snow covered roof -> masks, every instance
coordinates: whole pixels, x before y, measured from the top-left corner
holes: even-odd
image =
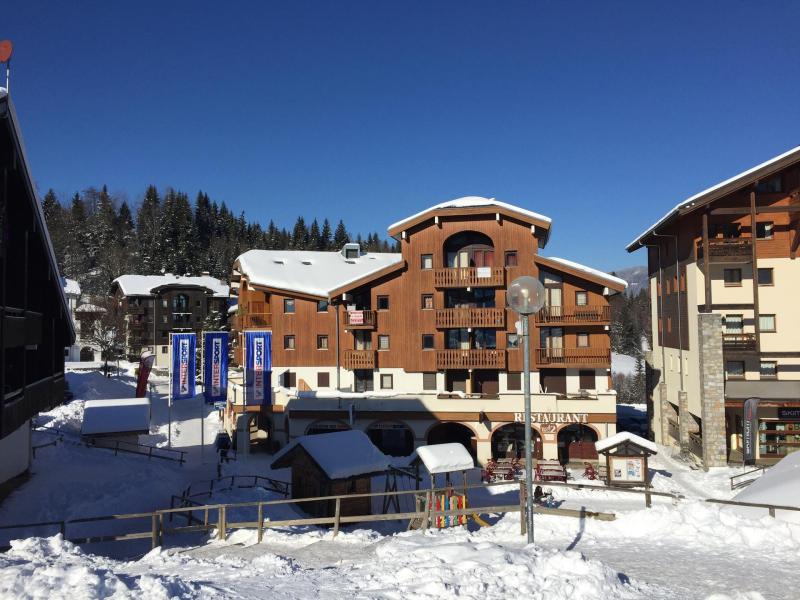
[[[385,268],[402,264],[403,260],[401,253],[363,253],[357,258],[346,258],[339,251],[296,251],[274,250],[251,250],[237,257],[239,271],[246,276],[251,284],[326,298],[335,290],[376,273]]]
[[[536,212],[503,202],[493,198],[489,198],[478,196],[466,196],[435,205],[392,224],[388,228],[390,234],[395,230],[413,222],[431,212],[435,211],[451,209],[455,211],[466,208],[483,207],[494,207],[515,213],[525,218],[549,224],[552,222],[550,218]]]
[[[763,475],[734,497],[736,501],[800,507],[800,452],[792,452],[766,471]]]
[[[206,288],[213,292],[214,297],[229,297],[229,286],[210,276],[182,276],[169,274],[161,275],[143,275],[127,274],[117,278],[111,283],[118,284],[124,296],[151,296],[156,289],[169,286],[182,287],[194,286]]]
[[[97,313],[105,313],[106,309],[102,307],[90,303],[82,304],[76,308],[76,312]]]
[[[109,399],[87,400],[84,404],[83,422],[81,431],[81,435],[97,435],[117,433],[148,432],[150,427],[150,400],[146,398]]]
[[[719,192],[729,193],[747,184],[753,179],[767,175],[772,170],[783,167],[784,161],[793,162],[800,159],[800,145],[779,155],[691,196],[676,205],[665,215],[630,242],[626,248],[630,252],[639,248],[639,242],[652,233],[659,227],[665,224],[682,210],[690,209],[715,199],[719,196]]]
[[[421,446],[416,449],[416,453],[430,474],[460,471],[474,468],[474,462],[471,456],[465,447],[459,443],[446,443],[433,445]]]
[[[74,295],[79,296],[81,293],[81,289],[79,284],[76,280],[66,278],[62,278],[64,293],[68,295]]]
[[[599,441],[595,442],[595,449],[599,452],[612,448],[625,442],[630,442],[647,449],[657,454],[658,449],[655,443],[632,433],[627,431],[623,431]]]
[[[385,471],[389,468],[392,459],[380,451],[362,430],[346,430],[314,435],[308,435],[297,438],[285,447],[274,457],[271,468],[282,468],[289,465],[282,460],[298,445],[305,450],[326,474],[331,479],[339,479]]]
[[[573,270],[582,272],[596,279],[599,279],[615,287],[618,287],[624,290],[628,285],[625,280],[593,268],[567,259],[556,257],[548,257],[537,255],[535,260],[549,261]]]

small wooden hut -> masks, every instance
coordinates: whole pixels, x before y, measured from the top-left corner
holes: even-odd
[[[291,442],[273,459],[271,469],[291,468],[291,498],[301,498],[370,493],[372,477],[383,474],[389,469],[390,459],[375,446],[364,432],[357,430],[347,430],[299,437]],[[340,510],[341,516],[371,515],[371,496],[342,500]],[[335,500],[305,502],[296,505],[305,512],[316,517],[334,516]]]
[[[607,473],[606,481],[608,485],[637,487],[638,486],[649,486],[648,467],[648,457],[657,454],[657,447],[655,443],[629,432],[621,432],[595,443],[597,453],[605,457]]]

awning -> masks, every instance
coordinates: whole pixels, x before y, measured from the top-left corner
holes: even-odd
[[[744,400],[752,397],[764,400],[777,400],[800,401],[800,380],[796,381],[765,381],[727,381],[725,387],[725,396],[726,400]]]

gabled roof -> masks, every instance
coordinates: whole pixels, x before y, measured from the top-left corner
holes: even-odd
[[[380,451],[362,430],[347,430],[321,434],[302,436],[294,440],[275,455],[270,469],[290,467],[289,455],[298,447],[302,447],[330,479],[341,479],[386,471],[391,463],[390,458]]]
[[[332,293],[352,284],[359,284],[373,276],[401,268],[405,263],[400,253],[363,253],[357,258],[346,258],[338,251],[249,250],[237,258],[234,267],[247,277],[249,284],[281,292],[290,292],[322,299],[330,298]]]
[[[150,296],[161,289],[171,287],[193,287],[204,288],[211,291],[215,297],[224,298],[229,297],[229,286],[210,276],[181,276],[169,274],[163,275],[141,275],[127,274],[117,278],[111,283],[118,285],[123,295],[128,296]]]
[[[438,204],[424,210],[390,225],[388,229],[389,235],[396,238],[405,230],[413,226],[439,216],[443,217],[462,214],[468,214],[497,213],[516,218],[524,222],[549,230],[552,223],[550,218],[541,214],[491,198],[476,196],[467,196]]]
[[[623,431],[599,441],[595,442],[595,447],[598,452],[602,452],[626,443],[630,443],[645,449],[655,454],[659,451],[655,443],[630,432]]]
[[[633,252],[641,247],[640,243],[658,228],[671,222],[675,217],[692,211],[765,178],[795,163],[800,161],[800,145],[782,154],[768,160],[702,191],[686,199],[675,206],[669,212],[639,235],[626,246],[627,252]]]
[[[474,462],[471,456],[465,447],[459,443],[445,443],[440,444],[421,446],[416,449],[415,454],[425,467],[429,474],[433,474],[467,470],[474,468]]]
[[[620,278],[592,268],[566,259],[555,257],[545,257],[537,254],[533,259],[536,263],[547,267],[557,271],[566,272],[581,278],[603,285],[616,292],[624,291],[627,287],[627,282]]]

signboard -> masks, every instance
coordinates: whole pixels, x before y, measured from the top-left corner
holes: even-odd
[[[364,311],[348,311],[348,323],[351,325],[364,325]]]
[[[271,400],[271,331],[245,331],[245,405],[258,405],[269,404]]]
[[[490,278],[492,275],[492,267],[477,267],[476,274],[477,278]]]
[[[170,375],[171,399],[176,400],[193,398],[195,394],[196,368],[196,333],[172,333],[171,338],[171,371]]]
[[[141,398],[146,396],[146,390],[149,377],[156,355],[148,351],[143,351],[140,358],[136,391],[136,397]]]
[[[610,462],[611,471],[609,475],[611,481],[624,482],[645,482],[644,457],[611,457]]]
[[[535,412],[531,414],[531,423],[553,423],[557,424],[561,423],[565,424],[578,423],[588,423],[588,413],[575,413]],[[521,423],[525,421],[525,413],[514,413],[514,420]]]
[[[800,408],[777,408],[778,416],[778,420],[790,421],[793,420],[800,420]]]
[[[207,403],[224,402],[227,397],[227,380],[229,332],[204,332],[203,337],[204,361],[204,398]]]
[[[759,400],[756,398],[750,398],[744,402],[743,410],[744,415],[742,439],[743,447],[743,463],[746,465],[754,465],[756,458],[756,445],[757,441],[756,437],[758,428],[758,404]]]

